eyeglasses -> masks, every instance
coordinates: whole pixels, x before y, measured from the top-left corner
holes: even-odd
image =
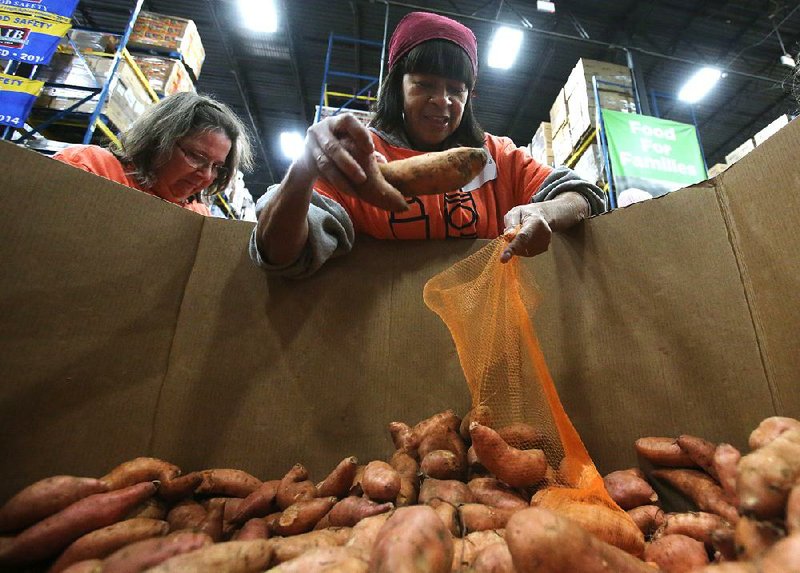
[[[215,179],[225,179],[228,173],[228,168],[223,165],[214,163],[201,154],[184,148],[181,144],[176,142],[176,146],[182,153],[187,164],[194,169],[204,171],[209,168]]]

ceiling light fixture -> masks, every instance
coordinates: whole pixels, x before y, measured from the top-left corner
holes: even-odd
[[[677,96],[681,100],[688,103],[695,103],[704,98],[719,80],[723,74],[719,69],[711,67],[704,67],[695,73],[684,85]]]
[[[262,33],[272,33],[278,30],[278,18],[277,11],[274,0],[238,0],[239,11],[244,25],[249,29],[255,32]]]
[[[523,32],[519,29],[502,26],[496,30],[492,39],[488,59],[488,66],[493,68],[504,69],[509,69],[513,64],[518,54],[522,41]]]
[[[285,131],[280,134],[280,145],[284,156],[292,161],[299,158],[304,153],[304,139],[302,135],[295,131]]]
[[[784,65],[793,68],[795,68],[797,65],[793,57],[787,53],[784,53],[780,58],[780,62]]]

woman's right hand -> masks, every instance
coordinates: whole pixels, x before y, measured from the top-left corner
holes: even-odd
[[[367,178],[366,171],[362,164],[375,150],[369,131],[352,114],[342,113],[327,118],[314,124],[307,130],[304,154],[300,161],[311,176],[324,178],[342,192],[357,195],[354,186],[365,182]]]
[[[320,176],[337,188],[340,192],[358,197],[366,202],[388,210],[403,211],[408,209],[408,205],[401,193],[385,181],[378,168],[379,159],[387,160],[375,151],[370,132],[351,114],[344,113],[329,117],[311,126],[307,131],[304,154],[301,160],[308,174],[315,178]]]

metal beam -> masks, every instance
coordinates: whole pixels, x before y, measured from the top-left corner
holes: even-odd
[[[226,39],[228,35],[225,30],[223,30],[217,10],[217,2],[214,0],[205,0],[210,11],[215,27],[220,38],[220,42],[224,50],[240,96],[244,106],[256,140],[256,144],[268,173],[270,178],[274,183],[275,179],[263,141],[259,127],[253,115],[252,108],[252,104],[246,80],[242,74],[237,61]]]
[[[305,125],[310,126],[308,111],[309,106],[298,65],[299,60],[293,31],[294,27],[292,25],[287,7],[287,3],[282,0],[278,0],[278,8],[285,15],[286,21],[286,35],[289,51],[292,71],[299,98],[301,116]]]

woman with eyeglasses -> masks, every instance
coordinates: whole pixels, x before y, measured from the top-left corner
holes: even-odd
[[[471,108],[478,67],[476,38],[469,28],[447,17],[425,12],[411,12],[398,23],[389,44],[389,69],[381,87],[374,119],[367,130],[352,115],[339,113],[308,128],[303,155],[292,164],[282,182],[271,187],[258,201],[259,220],[250,242],[250,256],[271,274],[296,278],[312,275],[328,259],[351,251],[356,233],[383,239],[431,239],[512,237],[500,260],[506,262],[514,256],[533,256],[547,250],[553,232],[564,231],[587,217],[605,210],[604,193],[569,170],[542,165],[508,139],[483,132]],[[376,206],[360,193],[366,177],[365,166],[376,150],[388,162],[459,146],[483,148],[491,158],[482,173],[464,187],[441,195],[404,197],[397,191],[391,205]]]
[[[182,92],[166,97],[145,111],[130,128],[120,135],[120,145],[108,149],[92,145],[74,145],[56,154],[53,158],[205,215],[211,215],[204,203],[189,200],[200,192],[213,194],[226,188],[238,169],[248,170],[252,163],[252,152],[245,127],[235,114],[225,105],[209,97],[189,92]]]

